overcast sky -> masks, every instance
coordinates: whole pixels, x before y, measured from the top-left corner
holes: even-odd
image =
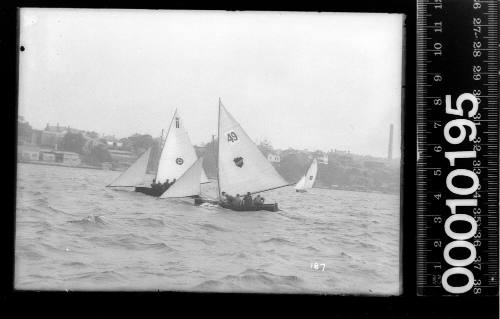
[[[169,125],[174,109],[178,108],[193,143],[208,142],[217,131],[218,97],[256,142],[267,138],[275,148],[340,149],[362,154],[387,157],[389,126],[393,122],[395,129],[394,157],[400,156],[402,35],[403,16],[394,14],[319,13],[130,10],[36,9],[21,9],[20,45],[26,48],[20,53],[19,80],[19,113],[36,128],[44,128],[48,122],[123,137],[129,136],[137,132],[157,136]]]

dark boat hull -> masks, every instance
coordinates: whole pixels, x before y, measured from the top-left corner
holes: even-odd
[[[154,189],[150,187],[135,187],[135,192],[139,192],[150,196],[159,197],[164,191],[165,190],[159,189]]]
[[[236,207],[230,204],[221,202],[216,200],[205,199],[201,198],[195,198],[195,205],[200,205],[204,203],[216,204],[224,208],[229,209],[235,211],[260,211],[262,210],[274,212],[279,211],[278,205],[277,203],[269,204],[264,204],[257,206],[248,207],[240,206]]]

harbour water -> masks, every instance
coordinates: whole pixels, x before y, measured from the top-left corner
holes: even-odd
[[[289,293],[374,294],[399,294],[400,290],[400,226],[399,196],[395,195],[323,189],[313,189],[307,193],[296,193],[291,186],[263,193],[267,202],[278,201],[281,211],[236,212],[212,206],[194,206],[191,200],[175,200],[157,199],[140,193],[104,187],[121,173],[112,171],[37,165],[23,163],[18,165],[15,259],[15,288],[25,290],[151,290]],[[216,182],[202,186],[205,195],[214,195]]]

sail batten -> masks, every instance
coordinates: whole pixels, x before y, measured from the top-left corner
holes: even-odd
[[[289,185],[278,173],[272,165],[264,156],[240,125],[226,109],[219,100],[218,153],[218,172],[219,196],[222,191],[233,195],[237,194],[256,193]]]
[[[176,110],[170,124],[163,146],[160,156],[156,177],[157,182],[164,183],[167,179],[171,181],[178,178],[187,171],[188,168],[198,159],[194,148],[188,135],[186,130],[184,128],[182,120],[177,110]],[[199,183],[208,183],[209,181],[203,169],[202,171]]]
[[[150,148],[142,154],[130,167],[119,176],[111,183],[106,186],[111,187],[133,187],[138,185],[142,183],[146,174],[151,151],[151,148]]]

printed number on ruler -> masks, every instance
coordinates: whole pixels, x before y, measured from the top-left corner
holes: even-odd
[[[417,19],[417,146],[418,150],[417,169],[417,285],[419,295],[463,294],[498,295],[498,1],[492,0],[418,0]]]

